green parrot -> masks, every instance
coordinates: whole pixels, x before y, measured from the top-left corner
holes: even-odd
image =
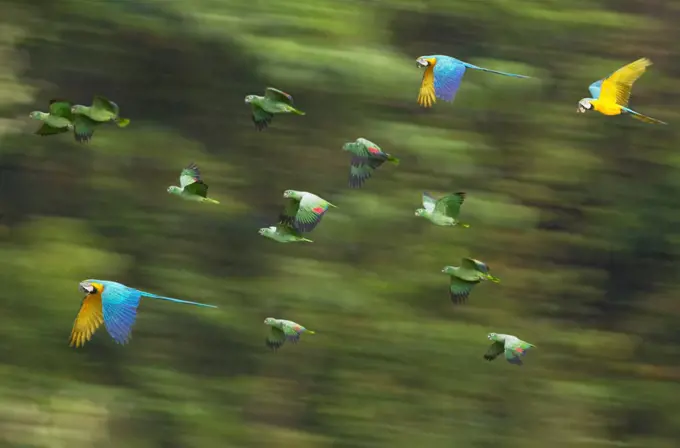
[[[287,341],[294,343],[299,342],[300,338],[303,333],[314,334],[316,333],[292,321],[269,317],[264,320],[265,324],[270,326],[271,330],[265,341],[267,347],[273,350],[277,350],[279,348]]]
[[[314,242],[311,240],[303,237],[301,233],[290,225],[280,224],[278,225],[260,229],[258,233],[266,237],[282,243],[299,242]]]
[[[288,203],[279,217],[279,223],[295,228],[298,232],[310,232],[317,226],[328,209],[336,206],[330,203],[318,196],[308,192],[292,190],[286,190],[282,196],[289,199]]]
[[[442,272],[450,276],[450,297],[453,303],[464,303],[474,286],[484,280],[490,280],[495,283],[499,283],[500,279],[489,274],[489,269],[487,265],[481,261],[470,258],[463,258],[460,267],[451,266],[447,266],[443,268]]]
[[[84,117],[90,119],[78,124],[76,122],[75,133],[83,141],[90,140],[94,132],[96,126],[102,123],[113,122],[120,128],[126,127],[130,123],[130,119],[119,117],[119,106],[115,103],[102,96],[95,96],[91,106],[77,105],[72,106],[71,111],[74,115]]]
[[[299,110],[294,107],[293,97],[289,94],[277,89],[271,87],[267,87],[264,96],[248,95],[245,98],[245,103],[251,105],[252,111],[252,119],[255,125],[256,129],[260,131],[266,128],[271,122],[275,114],[284,114],[291,113],[299,115],[305,115],[305,113]]]
[[[208,203],[219,204],[219,201],[207,197],[208,186],[201,178],[199,168],[195,163],[191,163],[187,167],[183,169],[180,175],[180,186],[169,186],[167,189],[168,193],[176,195],[188,200]]]
[[[493,342],[484,355],[484,359],[491,361],[504,352],[506,360],[510,363],[519,366],[524,365],[520,358],[521,357],[525,356],[527,350],[535,347],[536,346],[511,335],[491,333],[486,337]]]
[[[349,142],[343,145],[343,150],[353,154],[350,163],[349,186],[352,188],[358,188],[362,186],[367,179],[371,177],[374,171],[386,161],[398,165],[400,160],[387,153],[383,152],[379,146],[372,142],[364,138],[358,138],[353,142]]]
[[[466,197],[466,192],[457,192],[453,194],[446,195],[438,199],[434,198],[425,191],[422,196],[423,208],[416,209],[415,216],[424,217],[436,225],[441,226],[454,226],[459,225],[465,228],[470,227],[469,224],[463,223],[457,220],[460,213],[460,209]]]
[[[62,99],[53,99],[49,101],[49,112],[33,111],[29,115],[30,118],[41,121],[43,125],[34,133],[42,136],[53,135],[74,130],[73,117],[71,110],[72,103]]]

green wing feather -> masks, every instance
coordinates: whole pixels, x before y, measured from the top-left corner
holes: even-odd
[[[450,298],[452,302],[457,304],[464,303],[469,295],[474,286],[480,281],[467,281],[462,279],[455,276],[451,276],[450,287]]]
[[[182,189],[188,193],[203,197],[207,197],[208,185],[201,179],[199,167],[195,163],[191,163],[190,165],[183,169],[180,175],[180,185]]]
[[[275,88],[267,87],[265,91],[265,98],[271,101],[281,102],[289,105],[294,107],[294,103],[292,95]]]
[[[289,198],[288,202],[279,216],[279,223],[288,227],[295,230],[295,223],[296,217],[300,208],[300,201],[293,198]]]
[[[466,193],[464,192],[457,192],[457,193],[445,196],[439,199],[436,204],[435,208],[435,212],[443,214],[452,218],[456,219],[459,215],[461,206],[464,202]]]
[[[75,114],[74,119],[74,137],[76,141],[81,142],[86,142],[90,141],[92,137],[96,127],[98,123],[86,116],[81,114]]]
[[[353,156],[351,159],[350,166],[349,185],[354,188],[360,187],[366,180],[370,178],[375,170],[385,162],[385,160],[359,156]]]
[[[489,274],[489,269],[486,264],[478,260],[470,258],[463,258],[461,265],[461,268],[467,271],[473,271],[480,272],[485,274]]]
[[[294,225],[296,229],[302,232],[310,232],[318,225],[330,206],[327,201],[313,194],[306,194],[300,202]]]
[[[256,129],[260,131],[268,127],[271,122],[273,118],[273,114],[266,111],[260,107],[256,105],[251,103],[252,113],[252,120],[255,125]]]
[[[504,344],[501,342],[495,341],[497,342],[492,343],[483,357],[487,360],[491,361],[498,357],[502,353],[505,351]]]
[[[49,103],[49,114],[60,117],[73,121],[73,115],[71,111],[72,103],[65,100],[59,99],[52,99]]]
[[[59,128],[53,127],[47,124],[48,123],[43,123],[41,127],[35,132],[35,134],[43,136],[53,135],[68,132],[69,128]]]
[[[269,334],[265,340],[266,346],[271,349],[275,350],[281,347],[285,343],[286,339],[285,333],[280,329],[272,326]]]
[[[113,102],[102,96],[96,96],[93,98],[92,107],[94,109],[104,110],[117,117],[119,113],[119,108],[117,104]]]

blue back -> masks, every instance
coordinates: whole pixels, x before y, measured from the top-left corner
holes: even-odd
[[[101,295],[102,299],[102,305],[105,327],[112,338],[119,344],[125,344],[129,340],[132,327],[136,319],[137,308],[139,305],[142,293],[135,289],[113,281],[99,280],[92,279],[86,281],[103,284],[104,289]]]
[[[453,57],[442,55],[431,55],[424,58],[435,58],[437,62],[433,69],[434,73],[434,80],[435,94],[437,98],[446,101],[453,101],[459,88],[466,69],[465,63]]]

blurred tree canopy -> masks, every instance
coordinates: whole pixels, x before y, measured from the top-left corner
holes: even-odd
[[[0,443],[8,447],[320,447],[615,447],[675,448],[680,439],[678,261],[680,254],[680,163],[678,131],[680,5],[673,1],[627,0],[458,1],[432,0],[193,0],[0,0],[0,205],[1,283]],[[217,311],[145,300],[141,305],[132,345],[117,347],[102,328],[82,350],[69,349],[67,339],[80,302],[76,283],[85,278],[110,279],[159,294],[220,305]],[[128,128],[100,127],[89,145],[79,145],[66,135],[40,138],[27,114],[59,96],[86,105],[96,93],[115,100],[132,123]],[[644,55],[655,63],[633,88],[632,107],[672,124],[652,127],[628,118],[575,113],[591,82]],[[445,53],[481,66],[533,76],[526,81],[477,72],[467,73],[455,103],[422,110],[415,102],[422,72],[415,67],[416,56]],[[275,223],[285,188],[314,192],[337,205],[312,235],[315,244],[279,245],[256,234],[258,229]],[[349,157],[340,147],[362,135],[403,160],[399,167],[382,167],[361,191],[347,188]],[[478,285],[466,306],[454,307],[447,298],[448,278],[439,271],[469,255],[487,262],[503,283]],[[243,96],[261,93],[266,85],[290,91],[306,117],[277,117],[268,131],[255,132]],[[423,192],[468,191],[462,215],[472,228],[441,229],[413,216]],[[165,193],[184,165],[195,160],[220,206],[186,203]],[[502,361],[484,362],[488,332],[512,333],[537,345],[521,370]],[[266,316],[292,319],[318,332],[273,354],[264,345]]]

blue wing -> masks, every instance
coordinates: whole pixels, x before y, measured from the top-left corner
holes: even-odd
[[[589,91],[593,99],[598,99],[600,95],[601,87],[602,83],[604,80],[604,78],[593,83],[589,86]]]
[[[120,344],[125,344],[129,341],[131,330],[136,318],[136,313],[142,294],[138,291],[116,282],[99,280],[91,280],[94,282],[101,283],[104,287],[102,294],[102,306],[105,326],[108,332],[115,341]]]
[[[453,101],[459,88],[466,69],[464,63],[454,58],[443,56],[437,56],[437,62],[434,67],[434,82],[435,94],[437,98],[446,101]]]

